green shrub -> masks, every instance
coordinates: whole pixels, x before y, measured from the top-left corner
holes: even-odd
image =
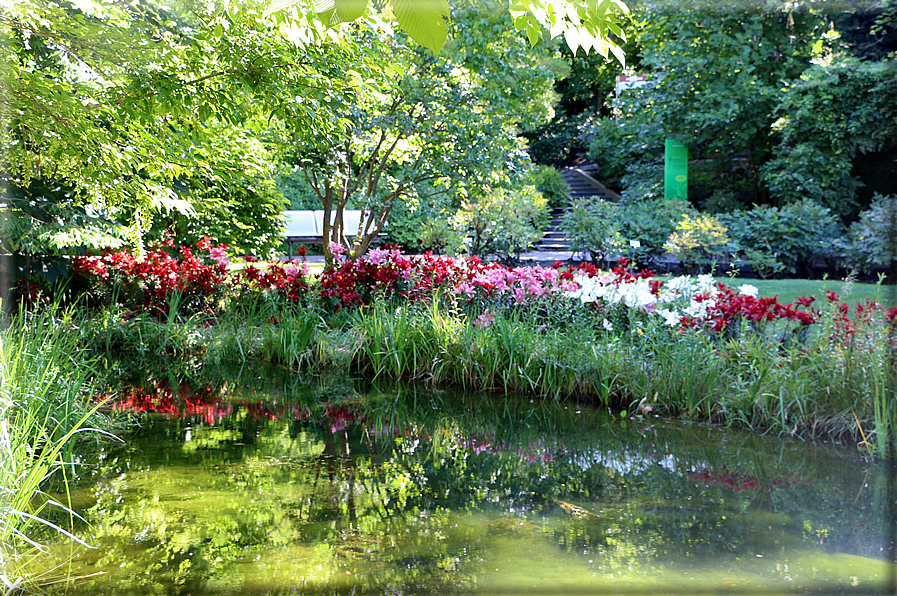
[[[179,199],[191,203],[193,213],[179,212],[173,209],[153,215],[150,228],[145,235],[145,243],[152,244],[172,232],[183,245],[193,244],[208,236],[214,244],[225,243],[237,254],[251,254],[268,259],[281,246],[284,232],[283,210],[289,205],[278,190],[271,174],[274,162],[273,154],[259,141],[241,129],[221,129],[196,153],[210,160],[210,168],[193,168],[189,176],[180,177]],[[123,222],[134,215],[123,210],[120,214]]]
[[[664,165],[662,161],[634,161],[626,167],[626,172],[622,178],[621,183],[622,189],[621,194],[626,201],[637,201],[656,200],[664,198]]]
[[[743,255],[753,266],[758,275],[764,278],[781,274],[795,275],[800,271],[809,267],[814,257],[826,259],[838,256],[835,248],[842,231],[840,224],[830,210],[810,199],[780,208],[757,205],[749,211],[742,211],[718,215],[719,220],[728,227],[732,251]]]
[[[382,235],[383,239],[390,243],[404,246],[413,251],[422,250],[447,251],[451,253],[461,250],[463,243],[463,229],[453,217],[457,206],[453,204],[449,195],[422,184],[414,193],[395,202]]]
[[[570,194],[570,187],[559,171],[553,167],[547,166],[539,166],[531,176],[532,182],[547,201],[549,208],[562,208],[566,206],[568,202]]]
[[[776,157],[765,164],[762,169],[762,178],[771,195],[783,203],[793,202],[810,197],[837,210],[841,216],[849,216],[856,208],[856,192],[861,183],[851,176],[852,163],[848,156],[842,153],[828,153],[809,143],[802,143],[793,147],[782,147],[777,150]]]
[[[639,267],[647,267],[666,252],[664,245],[669,237],[675,230],[677,222],[687,213],[695,213],[694,209],[686,202],[660,199],[655,199],[625,204],[618,212],[620,234],[624,240],[622,255],[632,261]]]
[[[716,263],[729,240],[726,227],[714,216],[706,214],[691,215],[685,214],[677,224],[675,230],[668,238],[664,248],[670,252],[678,254],[681,264],[686,271],[698,270],[703,265]]]
[[[488,189],[477,201],[465,201],[458,215],[460,221],[471,233],[470,253],[476,255],[495,254],[507,259],[513,258],[539,240],[548,224],[548,216],[547,202],[534,186],[526,185],[518,189]]]
[[[598,198],[586,198],[574,201],[563,217],[562,228],[573,251],[589,252],[592,262],[598,266],[605,266],[613,253],[617,253],[622,249],[624,242],[619,230],[619,218],[620,206]]]
[[[867,273],[875,266],[888,267],[890,281],[897,281],[897,196],[884,196],[875,194],[870,208],[860,214],[860,219],[851,225],[849,231],[850,250],[849,259],[852,265]]]
[[[854,165],[863,159],[863,155],[893,148],[897,126],[894,114],[897,107],[897,67],[892,60],[864,61],[842,55],[827,63],[812,65],[795,81],[783,89],[775,112],[779,118],[774,127],[781,140],[774,152],[774,158],[763,165],[761,175],[772,196],[782,203],[794,202],[804,198],[813,198],[846,219],[855,216],[858,205],[856,194],[860,181],[855,177]]]
[[[460,230],[463,226],[459,225],[458,218],[450,216],[446,211],[439,214],[430,216],[425,219],[420,227],[420,236],[419,241],[421,249],[432,251],[436,254],[458,254],[463,251],[464,234]]]

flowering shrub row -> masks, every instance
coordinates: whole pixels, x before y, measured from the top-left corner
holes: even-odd
[[[326,267],[315,284],[310,278],[305,262],[270,262],[261,267],[252,263],[234,275],[227,275],[226,247],[204,239],[193,249],[181,246],[176,259],[171,241],[148,251],[142,260],[127,251],[75,258],[72,271],[101,286],[115,284],[140,290],[132,293],[136,308],[166,310],[171,294],[178,293],[209,308],[211,301],[225,296],[269,292],[293,302],[317,301],[330,310],[361,306],[379,298],[396,298],[415,302],[428,301],[438,292],[449,293],[461,302],[483,307],[474,324],[487,328],[494,320],[494,309],[557,300],[580,305],[604,317],[604,328],[613,331],[612,321],[622,313],[640,313],[676,330],[699,327],[715,334],[732,332],[741,325],[758,331],[766,323],[789,320],[798,334],[821,319],[821,312],[813,308],[814,297],[802,297],[790,304],[780,304],[776,298],[758,297],[756,288],[746,284],[737,289],[715,281],[710,275],[684,276],[665,281],[654,280],[652,271],[632,272],[626,261],[608,273],[586,263],[573,268],[558,263],[551,267],[507,267],[473,258],[455,260],[428,254],[411,257],[391,247],[375,248],[357,260],[344,259],[336,246],[332,248],[338,259]],[[856,325],[879,312],[892,327],[897,329],[897,307],[886,310],[872,301],[852,308],[831,291],[826,298],[834,313],[833,334],[847,340],[855,333]]]

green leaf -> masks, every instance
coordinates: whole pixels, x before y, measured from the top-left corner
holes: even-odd
[[[362,16],[367,8],[368,0],[337,0],[336,5],[336,12],[342,22],[350,22],[354,21]]]
[[[450,9],[446,0],[392,0],[393,11],[399,24],[406,33],[419,44],[430,49],[434,52],[438,52],[445,43],[447,36],[447,28],[444,18],[450,16]]]
[[[282,10],[300,2],[300,0],[272,0],[269,4],[262,15],[266,17],[275,12]]]
[[[336,2],[335,0],[315,0],[314,9],[320,21],[330,27],[340,24],[340,19],[337,13]]]

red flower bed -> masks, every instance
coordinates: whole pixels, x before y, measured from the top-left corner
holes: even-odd
[[[111,294],[115,285],[118,291],[128,290],[120,298],[135,302],[132,306],[140,310],[156,310],[167,314],[172,295],[179,294],[181,303],[189,308],[200,310],[207,305],[209,299],[222,291],[226,268],[226,259],[220,258],[226,248],[222,245],[213,248],[206,237],[195,247],[207,253],[204,258],[197,257],[190,247],[179,248],[179,259],[168,253],[173,248],[168,242],[150,248],[141,259],[129,251],[107,252],[97,256],[76,256],[72,262],[73,275],[87,277],[96,289],[100,288],[104,291]]]

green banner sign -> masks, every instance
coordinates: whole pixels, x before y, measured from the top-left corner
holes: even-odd
[[[686,146],[672,139],[667,139],[665,145],[664,176],[665,174],[664,195],[666,200],[687,200],[688,178],[688,150]]]

